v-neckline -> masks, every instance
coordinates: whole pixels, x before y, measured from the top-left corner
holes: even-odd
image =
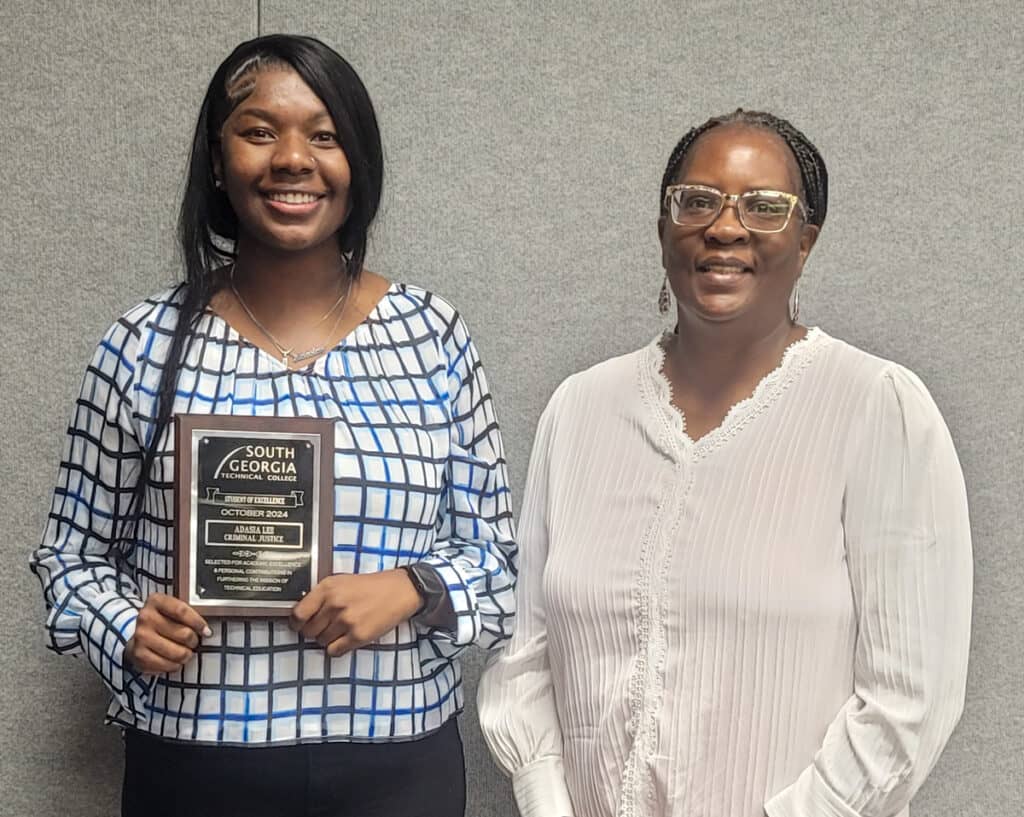
[[[335,352],[344,348],[350,340],[370,318],[376,316],[382,304],[389,296],[397,293],[400,286],[397,282],[392,281],[370,310],[344,336],[305,366],[294,368],[286,366],[284,362],[239,332],[234,325],[217,312],[208,307],[204,312],[214,324],[219,323],[223,328],[228,339],[237,343],[240,347],[253,349],[257,358],[268,363],[274,374],[294,374],[305,376],[324,374],[327,359]]]
[[[810,327],[804,336],[790,343],[784,351],[779,364],[761,378],[749,396],[733,404],[719,423],[695,441],[687,432],[685,413],[673,402],[670,382],[664,373],[665,357],[665,341],[671,334],[667,332],[657,335],[646,349],[642,362],[642,376],[646,381],[651,393],[654,410],[658,412],[672,440],[684,450],[689,451],[695,456],[704,456],[725,441],[735,436],[753,418],[771,405],[799,372],[813,359],[815,353],[830,337],[818,327]]]

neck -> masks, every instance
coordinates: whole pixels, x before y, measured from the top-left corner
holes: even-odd
[[[238,243],[233,275],[235,287],[253,309],[264,314],[302,315],[329,306],[339,295],[345,279],[345,270],[340,251],[334,242],[328,242],[305,253],[283,253],[241,238]]]
[[[788,318],[764,325],[752,324],[742,320],[715,323],[687,314],[680,308],[677,334],[669,340],[668,349],[672,367],[682,379],[704,394],[711,395],[727,392],[747,381],[759,379],[778,365],[786,347],[806,334],[806,328],[790,322]]]

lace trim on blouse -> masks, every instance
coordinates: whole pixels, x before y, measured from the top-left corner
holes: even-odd
[[[694,458],[702,458],[726,441],[731,439],[752,420],[772,405],[793,381],[813,359],[817,351],[831,339],[827,334],[817,327],[810,327],[804,337],[787,345],[779,364],[761,379],[750,396],[732,405],[719,425],[696,441],[688,435],[685,414],[673,403],[671,385],[663,370],[666,351],[665,344],[671,336],[670,331],[659,335],[646,348],[642,357],[645,377],[652,389],[641,390],[647,396],[653,396],[653,402],[645,401],[673,431],[674,435],[687,447],[692,449]]]
[[[810,328],[805,336],[787,347],[778,366],[763,377],[749,397],[733,405],[719,425],[695,442],[687,435],[685,416],[673,403],[670,384],[663,371],[667,333],[654,338],[640,356],[639,383],[641,398],[660,425],[665,450],[673,453],[674,477],[666,484],[652,520],[642,538],[638,566],[639,580],[634,583],[633,600],[638,651],[628,686],[630,714],[626,730],[634,739],[625,763],[618,817],[642,817],[654,808],[655,792],[643,770],[655,752],[658,734],[658,718],[663,699],[665,662],[667,657],[666,608],[666,578],[670,572],[674,548],[670,547],[680,520],[680,506],[692,489],[694,469],[683,467],[687,461],[702,458],[739,433],[752,420],[770,407],[807,366],[830,338],[818,328]]]

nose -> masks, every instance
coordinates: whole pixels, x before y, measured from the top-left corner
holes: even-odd
[[[276,149],[272,158],[272,171],[295,175],[302,175],[311,173],[316,166],[316,161],[309,143],[301,134],[282,135],[276,145]]]
[[[749,233],[739,219],[738,202],[731,199],[727,199],[715,220],[705,228],[705,235],[706,239],[719,244],[732,244],[749,240]]]

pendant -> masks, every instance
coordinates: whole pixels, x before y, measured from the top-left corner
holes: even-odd
[[[292,356],[293,362],[298,363],[313,358],[317,357],[322,354],[325,350],[323,346],[318,346],[303,352],[298,353]]]

